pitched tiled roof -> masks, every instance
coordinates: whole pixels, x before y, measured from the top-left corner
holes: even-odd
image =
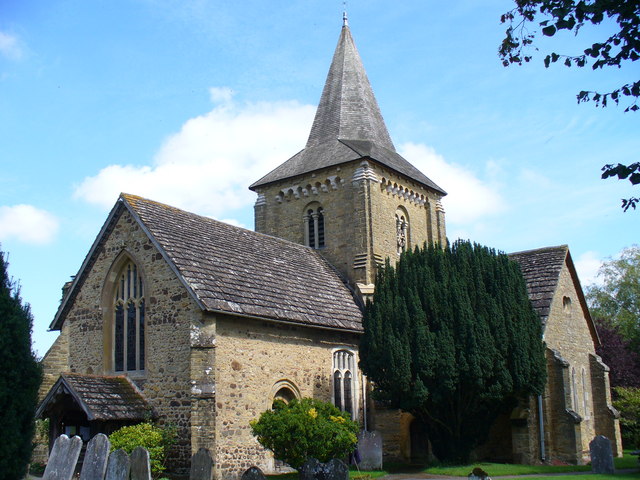
[[[132,195],[122,195],[121,199],[139,219],[200,303],[207,310],[262,317],[310,325],[361,331],[361,312],[352,294],[332,267],[316,252],[308,247],[227,224]]]
[[[533,306],[540,316],[544,328],[548,318],[553,297],[558,285],[560,273],[568,254],[568,245],[563,245],[532,250],[512,253],[507,255],[518,263],[525,279],[529,296]]]
[[[306,148],[253,184],[249,188],[254,189],[260,186],[320,169],[367,157],[412,179],[442,194],[447,194],[443,190],[396,152],[385,124],[348,26],[344,25],[342,29],[325,84],[308,140]]]
[[[73,373],[64,373],[56,382],[38,408],[36,414],[38,418],[55,404],[61,395],[70,395],[85,413],[90,421],[96,420],[107,421],[116,420],[139,421],[148,418],[151,414],[152,410],[140,391],[124,376],[107,376],[85,375]]]

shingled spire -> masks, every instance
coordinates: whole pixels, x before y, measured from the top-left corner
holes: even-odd
[[[347,23],[345,21],[341,33],[327,77],[311,131],[306,146],[310,147],[338,139],[349,140],[368,140],[395,152],[395,150],[364,68]]]
[[[349,28],[348,23],[344,21],[338,43],[332,61],[306,147],[301,151],[253,184],[248,188],[256,190],[263,186],[329,167],[336,166],[361,159],[370,159],[403,175],[445,196],[447,193],[396,152],[385,124]]]

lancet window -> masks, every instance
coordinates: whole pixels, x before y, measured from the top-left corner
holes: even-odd
[[[396,229],[397,249],[397,253],[400,254],[404,252],[407,248],[408,244],[408,236],[409,226],[408,217],[404,211],[398,209],[395,215]]]
[[[353,352],[346,350],[339,350],[333,353],[333,395],[334,405],[343,411],[349,412],[354,418],[355,406],[356,382],[357,371],[356,370],[355,356]]]
[[[305,209],[305,214],[303,215],[304,229],[304,235],[305,245],[316,249],[323,248],[325,244],[324,212],[321,206],[313,206],[310,208]]]
[[[137,267],[133,262],[128,262],[122,270],[117,282],[113,308],[114,316],[113,327],[113,350],[114,372],[122,372],[143,371],[145,367],[145,308],[143,280]]]

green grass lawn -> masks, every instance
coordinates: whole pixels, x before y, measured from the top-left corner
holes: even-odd
[[[540,475],[562,473],[566,474],[592,471],[590,465],[565,465],[561,466],[541,465],[502,464],[496,463],[478,463],[462,466],[437,466],[411,465],[396,463],[385,464],[385,469],[381,471],[366,471],[359,472],[351,467],[350,474],[350,480],[368,480],[378,478],[390,474],[424,474],[466,477],[475,467],[479,467],[486,471],[491,477],[529,475],[535,474]],[[640,470],[638,466],[638,457],[629,455],[629,451],[625,451],[623,457],[614,459],[615,469],[639,469],[635,473],[608,475],[584,474],[580,475],[580,480],[623,480],[640,479]],[[286,474],[266,476],[273,480],[298,480],[298,472]],[[558,476],[536,477],[536,480],[558,480]]]

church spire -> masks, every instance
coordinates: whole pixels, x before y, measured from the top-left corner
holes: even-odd
[[[343,15],[343,26],[324,87],[311,131],[306,146],[310,147],[337,140],[369,140],[394,152],[395,150],[361,60],[350,32],[345,11]]]

